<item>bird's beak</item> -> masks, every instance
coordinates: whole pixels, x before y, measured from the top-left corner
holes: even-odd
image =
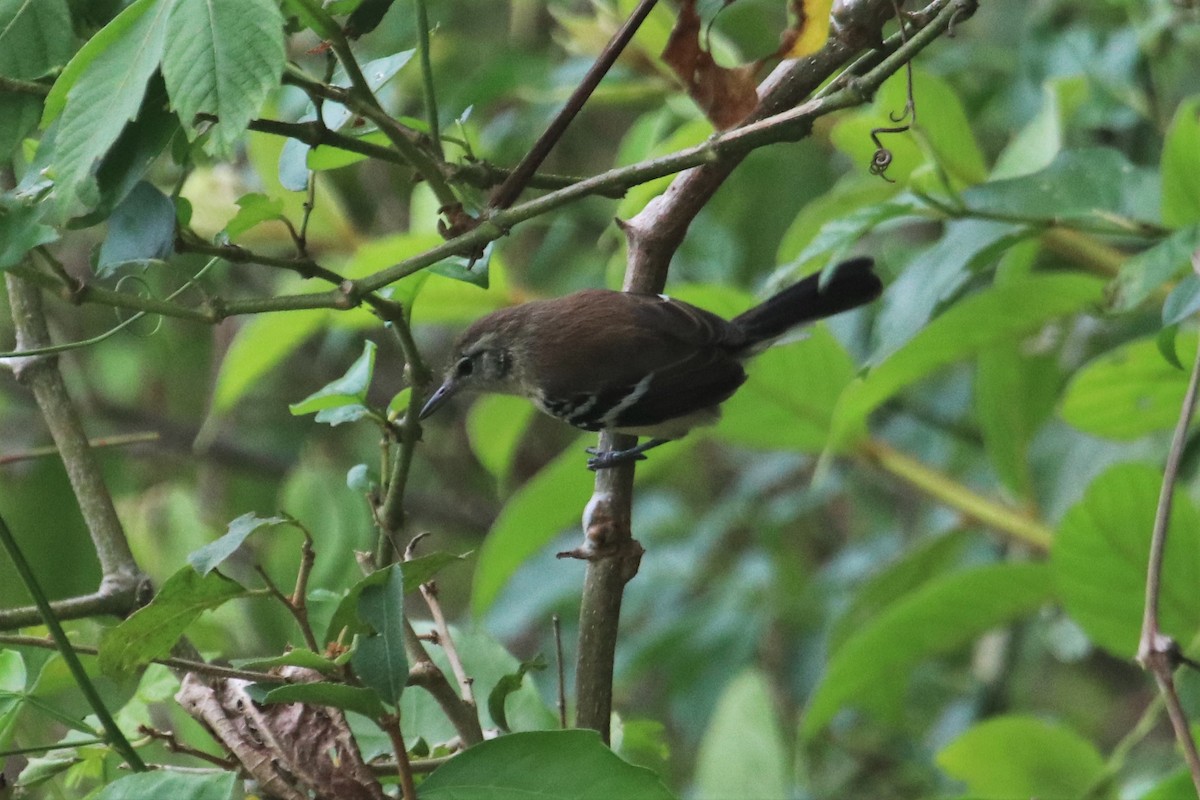
[[[447,378],[443,383],[432,395],[425,404],[421,410],[418,419],[423,420],[430,416],[448,400],[452,396],[456,393],[458,387],[452,378]]]

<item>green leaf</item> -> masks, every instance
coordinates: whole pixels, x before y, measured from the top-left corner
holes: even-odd
[[[35,96],[10,93],[0,93],[0,160],[9,162],[13,154],[17,151],[25,137],[36,127],[42,112],[42,100]]]
[[[1194,96],[1179,104],[1165,136],[1161,158],[1162,192],[1162,216],[1164,224],[1173,228],[1200,222],[1200,96]]]
[[[973,568],[936,578],[894,604],[856,632],[830,659],[826,672],[812,695],[801,726],[802,734],[809,739],[825,727],[846,706],[862,707],[880,689],[905,678],[909,671],[926,658],[958,650],[990,629],[1013,621],[1036,610],[1050,598],[1051,574],[1047,565],[1012,563]]]
[[[773,698],[765,676],[760,671],[748,670],[733,678],[724,688],[700,745],[695,782],[699,798],[782,798],[790,796],[790,764],[789,753],[780,731]]]
[[[939,752],[936,758],[939,767],[950,776],[966,783],[968,791],[974,797],[1010,798],[1023,797],[1064,798],[1081,796],[1106,774],[1104,760],[1093,744],[1067,728],[1028,716],[1008,715],[987,720],[972,727]]]
[[[501,483],[507,478],[512,464],[512,460],[533,415],[534,407],[525,399],[511,396],[495,394],[478,399],[472,406],[467,417],[467,432],[472,451],[483,466]]]
[[[313,148],[297,139],[287,139],[280,153],[278,167],[278,176],[282,187],[294,191],[303,191],[307,186],[309,170],[326,169],[353,163],[366,157],[341,150],[335,145]],[[377,92],[398,73],[411,59],[416,50],[407,50],[362,64],[361,71],[372,92]],[[353,136],[357,131],[353,128],[348,131],[342,130],[359,116],[339,103],[328,101],[322,104],[322,119],[327,129]],[[352,84],[344,69],[340,68],[333,75],[332,85],[348,88]],[[317,117],[316,109],[310,102],[298,121],[302,123],[315,121]],[[386,135],[368,130],[364,137],[386,146],[389,142]]]
[[[360,580],[346,592],[331,617],[327,632],[326,641],[335,641],[344,631],[344,639],[348,640],[350,636],[367,631],[368,627],[359,621],[358,606],[361,593],[364,588],[384,579],[386,571],[379,571]],[[401,562],[399,566],[403,575],[403,584],[407,592],[416,591],[422,583],[428,582],[440,571],[450,564],[465,560],[466,555],[457,555],[441,551],[437,551],[407,561]]]
[[[229,155],[251,119],[256,115],[270,91],[278,86],[285,62],[283,18],[276,0],[174,0],[162,60],[162,71],[173,105],[193,140],[201,130],[194,118],[199,114],[211,114],[219,118],[205,149],[214,154]]]
[[[176,224],[175,207],[171,200],[149,182],[141,181],[116,208],[109,220],[108,231],[99,253],[96,272],[98,279],[111,276],[115,268],[125,263],[167,259],[174,251]]]
[[[1148,298],[1164,284],[1186,269],[1191,276],[1190,263],[1191,257],[1200,247],[1200,224],[1193,224],[1176,231],[1164,240],[1126,260],[1109,288],[1111,306],[1117,311],[1127,311],[1135,308]]]
[[[204,774],[184,773],[167,770],[155,770],[147,772],[121,776],[107,784],[96,794],[91,796],[91,800],[145,800],[149,798],[170,798],[174,800],[231,800],[234,796],[234,788],[238,777],[235,773],[222,771]]]
[[[250,390],[258,379],[282,361],[311,335],[326,324],[330,315],[329,309],[307,309],[278,314],[256,315],[240,328],[221,363],[214,390],[213,411],[218,413],[228,410]]]
[[[473,582],[471,605],[476,616],[481,618],[519,566],[565,528],[575,522],[587,502],[594,484],[593,475],[583,467],[581,449],[573,443],[518,490],[506,503],[481,546]]]
[[[1144,337],[1104,353],[1076,372],[1065,390],[1061,410],[1062,419],[1084,432],[1111,439],[1130,440],[1153,432],[1172,429],[1178,417],[1187,385],[1187,375],[1162,357],[1155,337]],[[1196,348],[1195,338],[1188,335],[1178,354],[1187,364],[1193,360]]]
[[[252,533],[263,528],[294,522],[290,517],[280,516],[265,518],[259,517],[253,512],[248,512],[230,522],[226,533],[216,540],[192,552],[188,557],[188,561],[196,572],[206,575],[222,563],[237,550]]]
[[[796,343],[772,347],[756,358],[748,367],[749,378],[733,397],[722,406],[722,418],[713,432],[716,438],[739,445],[775,450],[788,449],[803,452],[820,452],[826,441],[833,412],[842,391],[854,377],[857,366],[825,325],[819,325],[810,329],[808,338]]]
[[[298,403],[290,404],[289,409],[292,415],[297,416],[343,406],[364,406],[369,385],[373,375],[377,347],[373,341],[366,340],[361,354],[343,376],[328,384]]]
[[[55,229],[41,222],[47,211],[47,204],[27,205],[5,202],[0,202],[0,272],[21,262],[29,251],[41,245],[56,241],[60,236]]]
[[[862,581],[848,607],[836,620],[829,636],[829,651],[836,652],[850,638],[882,611],[908,594],[951,570],[961,560],[967,543],[973,532],[966,530],[960,530],[916,543],[906,552],[889,563],[880,565],[879,570]]]
[[[866,377],[850,384],[843,393],[833,416],[831,439],[834,448],[844,446],[872,410],[907,386],[943,367],[973,354],[985,347],[1032,332],[1050,320],[1096,303],[1101,298],[1102,282],[1092,277],[1074,274],[1035,275],[992,287],[962,300],[934,320],[903,347],[871,370]]]
[[[80,190],[88,180],[97,161],[108,152],[128,122],[138,116],[147,85],[158,66],[166,33],[171,3],[158,0],[137,0],[90,40],[72,59],[47,97],[43,126],[62,112],[56,135],[53,165],[58,208],[65,213],[76,201]],[[97,199],[90,191],[85,203],[91,207]]]
[[[0,0],[0,76],[26,80],[33,80],[49,74],[66,63],[74,50],[75,40],[67,0]]]
[[[876,336],[879,346],[870,360],[879,362],[911,340],[929,321],[940,306],[953,298],[971,278],[972,274],[993,263],[999,253],[1030,233],[1025,226],[989,220],[966,219],[947,221],[942,237],[933,246],[916,256],[887,288],[876,324]]]
[[[1200,276],[1193,273],[1186,276],[1178,283],[1164,302],[1162,314],[1162,321],[1164,326],[1174,326],[1196,313],[1200,308]]]
[[[386,702],[393,705],[398,703],[408,678],[408,663],[404,647],[404,587],[403,572],[394,564],[377,580],[362,587],[356,609],[361,622],[372,628],[373,633],[362,636],[357,642],[352,662],[355,672],[365,685],[372,689]]]
[[[232,659],[231,664],[238,669],[267,670],[282,666],[295,666],[313,670],[328,675],[338,672],[338,665],[332,661],[310,650],[302,648],[295,648],[278,656],[267,658]]]
[[[190,624],[204,611],[214,609],[232,599],[246,595],[246,589],[217,572],[201,575],[187,565],[167,579],[153,600],[102,636],[99,651],[99,662],[103,673],[113,676],[124,676],[153,659],[165,656]]]
[[[1040,218],[1055,219],[1103,219],[1106,213],[1126,213],[1132,210],[1136,191],[1147,178],[1147,171],[1134,166],[1119,151],[1102,148],[1086,148],[1061,152],[1047,168],[1024,176],[993,181],[968,188],[961,195],[962,202],[972,210],[1022,219]]]
[[[238,212],[227,224],[225,230],[226,235],[232,240],[236,240],[241,234],[264,222],[283,218],[284,203],[282,199],[272,198],[260,193],[251,193],[241,197],[236,201],[239,208]]]
[[[1186,769],[1177,772],[1169,777],[1160,781],[1146,793],[1141,795],[1140,800],[1197,800],[1197,791],[1190,772]]]
[[[892,197],[898,190],[896,185],[880,181],[876,176],[866,177],[848,177],[841,180],[828,191],[816,197],[803,208],[788,228],[781,240],[776,258],[778,263],[787,265],[788,275],[813,273],[822,265],[809,260],[798,262],[799,256],[826,226],[862,209],[880,204]],[[783,276],[772,276],[771,283],[778,280]]]
[[[371,689],[327,682],[289,684],[270,689],[261,702],[269,704],[282,703],[299,703],[332,707],[356,712],[376,720],[386,712],[376,693]]]
[[[515,733],[475,745],[435,770],[421,785],[421,800],[523,800],[534,796],[542,800],[609,800],[613,798],[636,798],[640,800],[671,800],[672,795],[652,771],[624,762],[605,745],[594,731],[565,730]]]
[[[1010,141],[998,158],[990,179],[1012,178],[1038,171],[1049,165],[1062,149],[1068,121],[1088,97],[1089,81],[1084,74],[1051,79],[1042,85],[1044,102],[1037,115]]]
[[[346,20],[347,37],[358,38],[375,29],[382,20],[384,16],[395,0],[362,0]]]
[[[975,377],[975,410],[989,460],[1004,484],[1015,496],[1032,500],[1034,487],[1028,456],[1029,447],[1036,432],[1053,412],[1061,383],[1060,370],[1055,354],[1027,353],[1018,342],[1003,342],[979,351]]]
[[[19,651],[5,649],[0,651],[0,750],[7,746],[18,718],[25,704],[27,676],[24,660]]]
[[[543,670],[548,666],[545,659],[540,653],[529,661],[522,661],[516,672],[506,674],[499,679],[489,693],[487,701],[488,711],[496,725],[501,731],[506,733],[511,730],[505,712],[505,702],[510,695],[520,690],[523,684],[526,673],[532,670]]]
[[[476,616],[482,616],[496,599],[503,587],[524,561],[537,552],[566,528],[580,525],[580,516],[594,488],[594,475],[585,468],[586,458],[577,439],[513,494],[493,524],[480,549],[472,590],[471,607]],[[641,482],[669,469],[673,457],[663,447],[638,466],[634,481]],[[695,438],[669,444],[674,458],[684,458]]]
[[[1051,559],[1059,594],[1068,613],[1097,644],[1120,658],[1134,657],[1141,628],[1150,539],[1163,475],[1158,469],[1137,463],[1114,465],[1090,483],[1081,501],[1069,510],[1060,524]],[[1200,595],[1193,590],[1200,580],[1200,514],[1182,491],[1175,491],[1162,577],[1160,621],[1163,630],[1187,647],[1200,629]]]

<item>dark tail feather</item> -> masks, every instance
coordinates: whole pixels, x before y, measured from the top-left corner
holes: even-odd
[[[750,347],[780,337],[793,327],[844,312],[873,301],[882,292],[882,283],[873,271],[873,259],[863,257],[844,262],[836,266],[832,275],[827,278],[824,286],[820,285],[824,273],[813,274],[732,320],[745,334]]]

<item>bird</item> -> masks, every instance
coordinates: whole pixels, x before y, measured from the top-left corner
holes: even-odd
[[[856,308],[877,299],[883,288],[871,258],[859,257],[803,279],[730,320],[669,296],[588,288],[556,299],[537,300],[498,310],[476,321],[459,337],[442,381],[417,416],[423,421],[458,393],[489,392],[523,396],[550,416],[586,431],[611,431],[649,438],[633,448],[600,452],[590,447],[587,467],[593,471],[644,458],[648,450],[684,436],[694,427],[717,422],[721,406],[747,379],[743,363],[798,326]]]

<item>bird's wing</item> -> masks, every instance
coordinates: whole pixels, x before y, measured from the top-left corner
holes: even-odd
[[[573,295],[554,313],[554,327],[539,325],[536,365],[543,394],[539,401],[545,410],[587,430],[649,426],[717,405],[729,397],[746,378],[739,360],[731,354],[728,323],[714,315],[690,305],[657,296],[604,292],[584,292]]]

